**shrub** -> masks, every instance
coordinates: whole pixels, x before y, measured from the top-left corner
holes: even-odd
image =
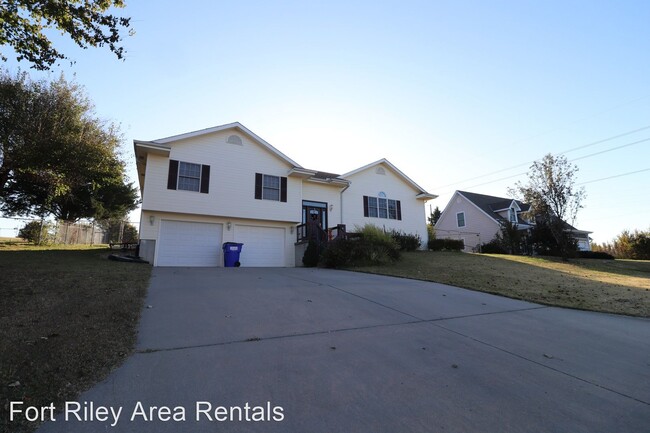
[[[380,228],[372,225],[367,225],[359,230],[359,237],[355,239],[338,239],[329,243],[322,256],[322,264],[327,267],[361,266],[380,265],[399,260],[400,256],[399,246],[391,236]]]
[[[399,245],[399,249],[403,251],[415,251],[420,247],[422,242],[421,237],[417,234],[407,234],[399,231],[393,230],[391,232],[391,236],[395,242]]]
[[[444,239],[429,238],[428,243],[428,249],[434,251],[440,251],[443,249]]]
[[[489,242],[485,243],[480,246],[480,252],[487,254],[509,254],[498,239],[494,239]]]
[[[313,240],[310,240],[306,249],[304,255],[302,259],[303,265],[306,267],[314,267],[318,265],[320,254],[319,248]]]
[[[339,268],[348,266],[351,260],[352,252],[355,243],[361,240],[337,239],[330,242],[325,249],[321,257],[321,261],[324,266],[330,268]]]
[[[428,249],[434,251],[440,251],[444,250],[451,251],[460,251],[464,249],[464,241],[460,240],[448,239],[444,238],[442,239],[429,239],[428,244]]]
[[[436,231],[434,226],[430,224],[427,224],[427,236],[429,240],[437,238],[436,237]]]
[[[578,258],[595,259],[601,259],[612,260],[616,259],[612,255],[605,252],[599,251],[579,251],[577,254]]]
[[[38,244],[40,239],[40,244],[47,244],[53,241],[50,231],[51,227],[51,223],[43,222],[42,229],[41,228],[41,220],[35,220],[27,223],[19,230],[18,237],[23,239],[29,242],[34,244]],[[40,237],[38,236],[40,231]]]

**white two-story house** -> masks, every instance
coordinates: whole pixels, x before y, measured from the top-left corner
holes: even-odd
[[[349,232],[368,223],[382,227],[420,235],[426,247],[427,237],[424,203],[437,196],[428,193],[388,161],[383,159],[342,175],[333,174],[304,168],[241,124],[238,122],[151,141],[134,140],[134,144],[142,203],[140,227],[140,256],[156,266],[223,266],[222,243],[227,242],[243,243],[240,261],[242,266],[269,266],[286,267],[301,266],[302,250],[296,245],[303,223],[312,222],[326,230],[345,224]]]

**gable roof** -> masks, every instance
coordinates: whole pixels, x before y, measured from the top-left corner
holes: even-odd
[[[491,218],[499,223],[509,221],[498,214],[498,211],[509,209],[513,202],[517,205],[522,212],[526,212],[530,209],[530,205],[524,203],[518,200],[506,198],[473,193],[465,191],[457,191],[455,192],[464,197]],[[518,216],[518,224],[523,224],[527,225],[528,223]]]
[[[521,212],[526,212],[530,210],[530,205],[519,200],[486,195],[462,191],[456,191],[456,193],[464,197],[482,211],[489,217],[499,223],[509,221],[497,213],[501,211],[507,210],[513,203],[518,206]],[[589,231],[579,230],[563,220],[564,230],[570,231],[578,233],[589,234],[594,232]],[[521,218],[518,213],[518,224],[530,226],[531,224]]]
[[[384,158],[354,170],[342,175],[315,170],[306,169],[247,128],[239,122],[231,123],[167,137],[149,141],[139,140],[133,140],[134,145],[141,191],[144,185],[144,169],[146,162],[145,153],[153,153],[168,156],[174,142],[231,129],[235,129],[246,135],[261,146],[291,166],[289,175],[301,177],[316,182],[327,183],[344,187],[351,183],[347,178],[377,165],[384,164],[393,172],[417,191],[416,198],[425,200],[439,197],[429,193],[412,180],[386,159]]]
[[[299,164],[284,154],[260,137],[247,128],[239,122],[231,123],[204,129],[176,135],[150,141],[144,141],[134,140],[134,144],[137,148],[138,145],[168,145],[174,142],[186,139],[214,133],[230,129],[235,129],[246,135],[273,154],[293,167],[303,168]]]
[[[416,197],[420,199],[434,199],[438,197],[437,195],[431,194],[421,187],[391,163],[385,158],[379,160],[366,165],[341,175],[342,178],[347,178],[354,175],[371,168],[382,164],[386,165],[389,169],[418,192]]]

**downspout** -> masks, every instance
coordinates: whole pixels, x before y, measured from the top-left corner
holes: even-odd
[[[350,187],[351,183],[351,182],[348,181],[348,183],[340,192],[340,224],[344,224],[343,217],[343,193]]]

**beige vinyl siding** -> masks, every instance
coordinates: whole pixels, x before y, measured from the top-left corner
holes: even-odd
[[[302,181],[296,178],[287,177],[287,202],[254,199],[255,172],[277,176],[286,177],[290,166],[243,134],[237,133],[242,140],[242,145],[226,143],[227,138],[233,134],[233,129],[191,138],[172,143],[169,158],[148,154],[142,210],[187,213],[203,215],[220,215],[235,218],[250,218],[298,223],[300,218]],[[211,166],[209,194],[180,190],[167,190],[167,181],[170,159]]]
[[[465,242],[465,251],[471,251],[480,243],[486,243],[493,239],[499,230],[498,224],[472,203],[464,197],[455,192],[436,225],[436,234],[437,238],[463,239]],[[457,214],[464,211],[465,217],[465,226],[460,229],[457,225]]]
[[[302,186],[302,200],[325,202],[328,204],[328,228],[332,228],[341,223],[341,207],[340,203],[341,197],[340,193],[343,188],[344,187],[312,182],[305,180]],[[298,211],[302,213],[302,206]]]
[[[426,249],[427,241],[426,223],[424,201],[415,198],[418,192],[395,173],[386,164],[379,164],[347,177],[351,182],[350,188],[343,193],[343,207],[344,223],[349,231],[354,231],[356,227],[361,227],[367,224],[373,224],[387,230],[395,229],[406,233],[417,234],[422,238],[422,247]],[[368,217],[364,217],[363,196],[377,197],[383,191],[388,199],[400,200],[402,220]],[[383,168],[385,174],[376,174],[377,167]]]

